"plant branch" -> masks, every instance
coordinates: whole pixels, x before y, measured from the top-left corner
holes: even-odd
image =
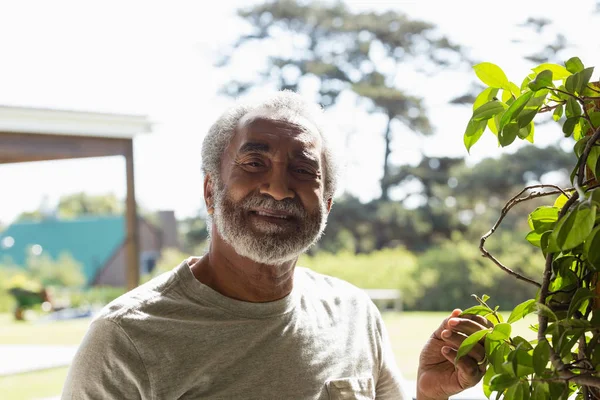
[[[561,193],[568,197],[569,197],[566,191],[555,185],[550,185],[540,184],[526,187],[510,199],[503,208],[500,216],[494,225],[485,235],[481,237],[479,249],[483,256],[490,259],[493,262],[500,268],[509,274],[519,279],[534,285],[540,288],[541,284],[505,266],[497,259],[484,247],[486,241],[498,228],[512,207],[522,202],[535,198]],[[524,197],[519,197],[525,192],[532,189],[537,189],[552,188],[556,190],[544,192],[533,192]]]
[[[581,155],[580,159],[580,163],[577,175],[578,175],[578,180],[579,186],[583,186],[583,181],[585,177],[585,168],[587,164],[587,158],[588,158],[592,148],[596,142],[600,137],[600,128],[598,128],[590,138],[587,142],[585,147]]]
[[[600,93],[600,91],[596,89],[588,84],[586,87],[591,90],[597,93]]]
[[[546,306],[546,300],[548,296],[552,272],[553,253],[548,253],[546,256],[546,260],[538,303]],[[565,366],[561,359],[555,352],[553,348],[549,344],[550,358],[552,363],[562,379],[567,379],[564,374],[573,374],[569,372],[565,372]],[[548,324],[548,317],[539,311],[538,316],[539,327],[538,325],[538,343],[544,342],[548,343],[546,336],[546,332]],[[572,196],[567,201],[559,212],[558,220],[560,220],[567,212],[572,205],[579,199],[579,192],[574,192]],[[600,378],[597,378],[600,386]],[[574,375],[578,378],[582,376]],[[572,378],[570,375],[568,379]],[[572,381],[578,383],[578,382],[574,380]]]

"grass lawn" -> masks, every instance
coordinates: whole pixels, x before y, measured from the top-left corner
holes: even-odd
[[[383,316],[390,338],[397,362],[405,378],[414,380],[416,376],[420,351],[432,333],[438,328],[440,324],[451,312],[444,312],[440,313],[434,312],[406,312],[402,313],[390,312],[384,312]],[[531,315],[526,319],[513,324],[513,335],[517,334],[531,341],[536,338],[536,333],[529,329],[529,325],[537,322],[537,316]],[[503,314],[506,321],[510,313]]]
[[[431,334],[450,313],[410,312],[401,313],[387,312],[383,314],[396,358],[402,372],[407,379],[415,379],[418,365],[418,358],[421,349]],[[12,316],[5,314],[0,314],[0,344],[37,344],[60,345],[75,345],[79,344],[89,324],[89,319],[84,319],[46,323],[25,323],[12,321]],[[24,400],[44,398],[59,395],[67,373],[67,367],[15,375],[0,378],[0,391],[2,400]],[[528,327],[529,323],[535,322],[535,318],[513,324],[514,331],[524,337],[531,340],[536,336]]]
[[[61,395],[62,387],[67,375],[68,367],[63,367],[40,371],[9,376],[0,378],[0,393],[2,393],[2,399],[7,400],[24,400],[41,399]]]
[[[78,345],[82,339],[88,327],[90,320],[86,318],[64,321],[60,321],[44,323],[15,322],[11,314],[0,314],[0,344],[25,344],[48,345]]]
[[[25,344],[48,345],[79,345],[86,331],[90,321],[89,319],[80,319],[68,321],[61,321],[46,323],[15,322],[11,314],[0,314],[0,344]],[[39,399],[59,395],[66,378],[68,367],[51,369],[14,375],[0,378],[0,391],[2,400],[22,400]]]

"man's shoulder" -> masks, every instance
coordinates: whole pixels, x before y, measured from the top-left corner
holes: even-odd
[[[119,323],[124,319],[130,317],[138,319],[142,318],[146,312],[147,307],[151,306],[156,307],[156,303],[165,298],[165,295],[170,289],[179,280],[176,270],[180,267],[176,267],[172,270],[161,274],[145,283],[113,300],[102,309],[95,318],[95,320],[109,320]]]

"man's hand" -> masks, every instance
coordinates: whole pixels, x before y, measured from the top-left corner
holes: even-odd
[[[464,339],[475,332],[493,326],[490,322],[481,316],[469,315],[459,317],[461,310],[455,309],[448,318],[444,320],[440,326],[432,335],[421,352],[417,383],[417,400],[431,400],[446,399],[451,396],[477,384],[485,373],[487,363],[484,347],[482,343],[474,346],[472,350],[455,364],[457,350]]]

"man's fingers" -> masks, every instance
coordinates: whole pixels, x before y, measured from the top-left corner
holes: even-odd
[[[455,332],[448,330],[444,330],[441,335],[442,339],[447,343],[447,345],[453,348],[458,349],[466,337],[465,335]],[[486,356],[484,346],[480,344],[476,344],[468,354],[471,358],[475,359],[479,363],[484,362]]]
[[[473,358],[468,355],[460,358],[458,362],[454,362],[458,351],[450,347],[442,347],[442,353],[446,359],[455,365],[455,366],[462,374],[459,380],[463,389],[473,386],[480,380],[485,373],[487,363],[479,364]]]
[[[459,318],[463,318],[470,319],[476,322],[485,327],[489,328],[493,328],[494,324],[489,320],[481,315],[466,314],[462,316]]]
[[[440,339],[442,331],[447,328],[448,321],[453,318],[457,318],[460,314],[463,311],[459,309],[455,309],[451,312],[450,316],[443,320],[439,327],[438,327],[435,332],[434,330],[433,337]]]
[[[447,329],[466,334],[468,336],[474,333],[483,329],[487,329],[488,327],[474,320],[466,318],[449,318],[447,322]]]

